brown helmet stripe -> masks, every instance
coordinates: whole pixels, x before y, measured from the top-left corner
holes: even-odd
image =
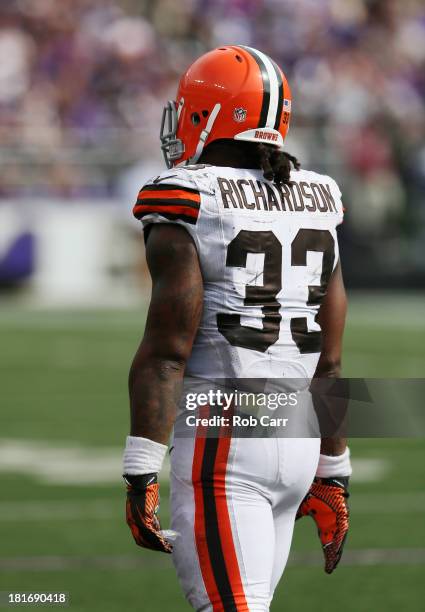
[[[278,104],[277,108],[275,121],[274,125],[274,129],[279,130],[279,126],[281,122],[284,94],[283,80],[281,72],[279,68],[275,62],[271,59],[272,64],[276,73],[278,84]]]
[[[254,58],[258,65],[260,69],[261,74],[263,83],[263,94],[262,103],[259,122],[257,127],[266,127],[267,119],[269,110],[270,102],[270,80],[267,68],[263,60],[260,56],[256,51],[256,50],[246,46],[239,46],[250,54]]]

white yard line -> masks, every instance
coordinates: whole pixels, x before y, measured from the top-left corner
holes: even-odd
[[[56,439],[54,444],[47,440],[42,441],[22,439],[0,439],[0,473],[20,474],[32,477],[43,484],[54,485],[86,486],[107,485],[119,485],[122,481],[122,457],[123,449],[114,447],[88,447],[72,444],[66,441],[59,445]],[[160,479],[168,478],[169,464],[166,460]]]
[[[88,500],[78,500],[74,499],[54,501],[38,500],[26,500],[22,502],[12,501],[0,502],[0,522],[40,522],[110,520],[117,520],[124,517],[124,496],[120,502],[115,498],[99,498]],[[404,514],[407,512],[411,515],[424,513],[425,501],[425,492],[419,491],[413,491],[402,493],[388,493],[377,494],[357,493],[350,498],[350,507],[353,515],[365,514],[376,515]]]
[[[396,548],[394,549],[345,549],[341,562],[341,566],[366,566],[389,565],[420,565],[425,564],[425,548]],[[323,562],[321,554],[314,552],[295,552],[290,555],[289,565],[312,566],[320,565]]]
[[[45,522],[92,520],[117,519],[121,514],[124,518],[124,500],[121,507],[118,506],[115,500],[111,503],[111,499],[97,499],[89,501],[78,501],[74,499],[70,501],[40,501],[4,502],[0,502],[0,522],[18,522],[22,521],[39,522],[47,521]]]
[[[156,555],[156,557],[141,555],[82,556],[38,556],[7,558],[0,558],[0,571],[20,571],[41,572],[98,569],[129,570],[133,569],[148,568],[158,570],[172,567],[171,561],[168,557]],[[367,566],[390,565],[425,565],[425,548],[404,548],[402,549],[371,549],[345,550],[340,566]],[[290,555],[289,566],[312,566],[321,567],[323,561],[321,552],[295,552]]]
[[[117,485],[121,484],[122,458],[122,449],[113,447],[90,448],[71,444],[67,441],[59,445],[57,439],[54,445],[48,440],[41,441],[22,439],[0,439],[0,473],[20,474],[32,477],[43,484],[78,486]],[[374,482],[382,480],[389,472],[392,465],[387,459],[367,458],[353,458],[353,482]],[[160,478],[163,482],[168,480],[169,464],[166,460]]]

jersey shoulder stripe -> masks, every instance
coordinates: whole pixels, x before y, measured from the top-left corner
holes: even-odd
[[[135,207],[134,205],[133,213],[136,218],[140,220],[147,215],[156,213],[168,219],[173,220],[179,219],[195,225],[198,218],[200,206],[200,194],[198,190],[180,185],[176,185],[164,184],[160,185],[148,184],[141,189]]]

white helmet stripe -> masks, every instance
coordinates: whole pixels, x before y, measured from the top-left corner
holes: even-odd
[[[265,123],[264,125],[258,127],[267,127],[274,128],[276,121],[279,104],[280,84],[274,67],[269,57],[260,51],[246,46],[240,46],[249,52],[256,60],[259,64],[259,60],[266,70],[269,83],[269,101]]]

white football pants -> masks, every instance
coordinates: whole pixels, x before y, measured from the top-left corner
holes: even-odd
[[[292,537],[296,512],[314,477],[319,459],[320,439],[316,438],[175,438],[171,456],[171,528],[180,534],[174,545],[173,559],[185,596],[194,609],[200,612],[208,611],[237,612],[268,611],[273,593],[286,565]]]

